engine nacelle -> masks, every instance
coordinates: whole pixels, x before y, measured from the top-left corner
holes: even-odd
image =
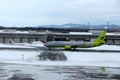
[[[71,46],[70,45],[66,45],[64,48],[67,50],[71,50]]]

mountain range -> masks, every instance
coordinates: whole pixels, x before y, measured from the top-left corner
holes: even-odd
[[[34,26],[36,27],[40,27],[53,28],[75,28],[88,29],[104,29],[106,27],[109,29],[120,29],[120,25],[110,24],[112,25],[103,25],[105,24],[101,25],[91,25],[79,24],[69,23],[69,24],[55,25],[46,25]]]

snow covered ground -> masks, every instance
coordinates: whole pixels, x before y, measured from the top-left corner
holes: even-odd
[[[46,60],[48,61],[37,60],[37,55],[39,55],[42,51],[43,50],[37,51],[28,51],[12,50],[0,50],[0,63],[6,63],[17,64],[21,64],[38,65],[62,65],[69,66],[67,65],[78,66],[97,66],[114,67],[120,67],[120,54],[119,54],[120,52],[116,53],[117,52],[103,52],[105,53],[101,52],[82,52],[78,51],[80,52],[72,51],[73,52],[69,51],[63,51],[63,53],[67,56],[68,60],[66,61],[52,61]],[[120,48],[120,46],[103,45],[103,46],[93,48],[96,49],[100,49],[119,50]],[[39,46],[37,43],[34,43],[34,45],[32,44],[24,44],[25,48],[28,48],[36,45]],[[13,47],[13,46],[5,44],[1,45],[0,43],[0,47],[4,46],[2,45],[9,47]],[[22,45],[20,46],[20,43],[18,47],[24,46]]]
[[[48,61],[37,60],[37,55],[40,54],[40,51],[15,51],[5,50],[1,50],[0,53],[0,63],[10,63],[15,64],[13,63],[18,64],[22,64],[37,65],[62,65],[69,66],[67,65],[76,66],[99,66],[114,67],[120,67],[120,54],[118,53],[101,53],[99,52],[100,53],[96,52],[98,53],[86,52],[88,53],[84,52],[76,52],[64,51],[64,54],[67,56],[68,60],[66,61],[52,61],[46,60]]]
[[[93,49],[94,50],[119,50],[120,52],[120,46],[114,45],[103,45],[96,47],[88,48],[89,50]]]
[[[36,41],[32,43],[15,43],[11,44],[7,43],[6,44],[2,43],[0,43],[0,49],[4,49],[2,48],[6,49],[4,48],[8,49],[6,48],[11,49],[13,48],[14,49],[18,48],[21,49],[19,48],[24,49],[34,49],[38,47],[45,47],[43,43],[39,41]]]

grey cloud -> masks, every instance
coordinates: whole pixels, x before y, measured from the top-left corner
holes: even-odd
[[[0,7],[0,15],[1,21],[0,19],[1,24],[3,23],[7,25],[8,24],[25,25],[29,24],[33,25],[48,24],[57,24],[73,22],[74,23],[85,23],[89,21],[93,23],[94,24],[98,23],[101,24],[109,18],[109,20],[113,19],[108,17],[111,17],[107,15],[109,15],[116,16],[114,15],[119,15],[120,11],[119,10],[118,4],[119,0],[1,0]],[[120,18],[120,16],[118,16],[116,17],[113,18],[116,19]]]

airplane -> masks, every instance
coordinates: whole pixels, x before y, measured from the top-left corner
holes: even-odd
[[[76,50],[76,48],[89,48],[103,45],[105,41],[104,42],[106,34],[106,30],[105,30],[101,32],[95,40],[95,41],[90,42],[80,41],[51,41],[45,44],[44,46],[48,47],[49,49],[54,48],[64,48],[66,50],[72,50],[72,49]]]

